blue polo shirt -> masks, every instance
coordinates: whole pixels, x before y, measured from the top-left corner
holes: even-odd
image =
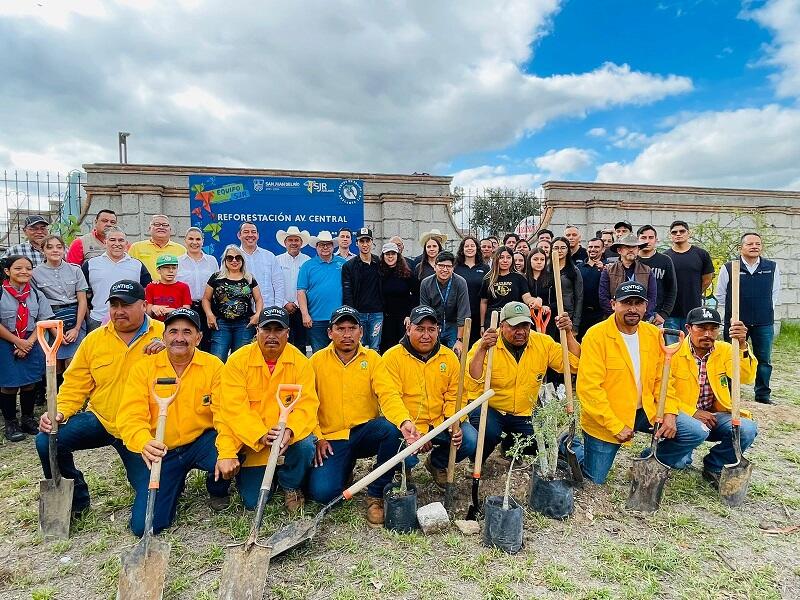
[[[305,262],[300,268],[297,283],[297,289],[306,292],[308,311],[313,321],[328,321],[333,311],[342,305],[342,285],[341,270],[346,261],[338,256],[333,256],[331,262],[326,263],[317,256]]]

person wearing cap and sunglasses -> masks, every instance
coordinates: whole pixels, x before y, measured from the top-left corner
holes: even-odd
[[[117,416],[120,400],[124,394],[127,377],[135,364],[144,359],[146,355],[161,352],[165,347],[162,339],[164,324],[148,317],[144,288],[138,281],[122,280],[112,284],[108,297],[110,308],[110,321],[105,325],[89,333],[78,348],[74,358],[64,374],[64,380],[58,391],[58,454],[58,465],[63,477],[75,480],[72,513],[80,513],[89,508],[90,500],[88,487],[83,474],[75,465],[73,455],[76,450],[85,450],[111,446],[119,453],[127,469],[131,458],[125,450],[117,424]],[[45,477],[51,478],[48,440],[53,416],[46,412],[40,417],[36,446]]]
[[[718,489],[720,474],[724,465],[737,462],[732,440],[731,389],[730,384],[733,374],[732,346],[728,342],[717,340],[722,324],[720,314],[715,310],[699,306],[689,312],[686,319],[687,335],[681,347],[672,359],[671,376],[679,402],[680,411],[694,418],[689,422],[699,431],[698,435],[707,434],[709,442],[717,442],[703,459],[703,477],[714,487]],[[740,369],[741,383],[751,384],[755,381],[758,363],[747,344],[748,329],[742,321],[737,321],[729,327],[731,337],[738,339],[740,343]],[[742,452],[752,445],[758,433],[756,424],[752,419],[749,411],[743,409],[740,428],[740,443]],[[685,459],[686,465],[691,464],[691,452]]]
[[[309,497],[322,504],[326,504],[342,493],[357,459],[375,457],[377,466],[396,455],[402,439],[411,444],[420,436],[379,354],[359,343],[362,333],[361,314],[350,306],[342,306],[332,313],[328,332],[331,342],[327,347],[316,353],[310,359],[315,371],[319,401],[316,454],[308,485]],[[391,482],[394,468],[376,480],[367,487],[367,522],[375,528],[384,523],[383,498],[384,487]]]
[[[190,308],[177,308],[165,316],[163,338],[167,350],[137,362],[129,372],[117,414],[118,429],[129,456],[126,465],[135,493],[129,525],[135,535],[143,536],[150,473],[153,463],[162,462],[161,477],[155,507],[153,529],[155,534],[170,526],[175,519],[179,500],[189,471],[195,468],[206,472],[206,487],[211,498],[210,505],[218,511],[227,506],[230,480],[238,471],[239,463],[237,456],[240,444],[232,434],[216,417],[219,407],[219,386],[223,364],[217,357],[199,350],[199,342],[202,335],[199,315]],[[159,378],[179,378],[180,382],[175,398],[168,408],[164,442],[154,439],[160,409],[151,397],[151,385]],[[171,388],[157,388],[156,392],[166,396]]]
[[[272,306],[262,310],[258,316],[256,340],[231,354],[223,368],[221,378],[219,419],[243,445],[241,456],[242,465],[237,477],[237,486],[245,507],[250,510],[255,509],[271,445],[278,444],[280,454],[284,455],[284,464],[278,468],[276,478],[283,490],[286,509],[294,515],[303,507],[305,499],[302,490],[316,452],[314,432],[318,425],[317,413],[319,407],[314,370],[310,361],[301,351],[288,343],[289,329],[289,313],[282,307]],[[283,438],[278,440],[279,409],[275,399],[281,384],[293,384],[302,386],[300,397],[288,418]]]
[[[32,263],[34,268],[45,262],[46,258],[43,251],[43,242],[49,232],[48,228],[50,223],[41,215],[30,215],[25,219],[23,231],[27,241],[10,246],[5,252],[1,258],[6,258],[12,256],[23,256],[29,259]]]
[[[638,281],[625,281],[616,288],[612,302],[613,313],[609,318],[588,330],[582,339],[580,369],[577,376],[576,392],[581,401],[581,423],[584,441],[582,445],[575,437],[573,448],[588,479],[597,484],[604,484],[620,446],[632,442],[635,431],[650,432],[656,415],[664,360],[662,330],[643,320],[647,307],[647,289]],[[684,468],[693,450],[706,439],[707,434],[693,425],[691,417],[680,411],[674,380],[670,378],[667,390],[664,418],[657,435],[661,438],[658,448],[658,460],[672,468]],[[649,446],[642,455],[649,455]]]
[[[381,343],[378,351],[382,354],[398,343],[405,333],[405,321],[410,314],[412,308],[418,304],[419,282],[414,275],[411,267],[403,256],[401,248],[394,242],[387,242],[382,248],[380,268],[381,278],[381,288],[384,310],[383,328],[381,334]]]
[[[359,311],[363,331],[362,344],[369,348],[378,350],[380,344],[383,321],[383,303],[381,289],[380,258],[372,254],[373,238],[372,230],[366,227],[362,227],[356,231],[357,245],[359,249],[359,256],[346,262],[341,271],[343,304],[350,306]]]

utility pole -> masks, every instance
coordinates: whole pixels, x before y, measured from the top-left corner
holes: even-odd
[[[118,132],[119,156],[119,160],[120,164],[127,164],[128,160],[127,151],[127,137],[131,135],[129,132]]]

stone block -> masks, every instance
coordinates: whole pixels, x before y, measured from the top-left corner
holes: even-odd
[[[450,525],[450,520],[446,510],[441,502],[434,502],[421,507],[417,511],[417,519],[424,534],[429,535],[447,530]]]
[[[413,214],[413,205],[405,202],[399,202],[389,201],[382,203],[384,221],[388,219],[407,219],[410,214]]]
[[[164,214],[165,211],[180,212],[185,214],[186,210],[185,206],[178,208],[178,204],[177,199],[171,199],[172,201],[167,204],[164,200],[162,196],[153,194],[141,194],[139,201],[140,211],[148,215],[159,214]]]
[[[140,215],[143,211],[139,201],[139,194],[122,193],[120,197],[121,214],[134,215]]]
[[[479,521],[463,520],[455,520],[454,523],[461,533],[465,535],[479,535],[481,530]]]

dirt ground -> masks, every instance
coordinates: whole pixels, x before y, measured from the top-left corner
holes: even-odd
[[[575,491],[575,513],[565,521],[554,521],[526,510],[523,551],[513,556],[483,547],[479,536],[466,537],[456,529],[427,537],[419,533],[401,535],[365,526],[363,495],[330,512],[312,543],[273,560],[266,573],[269,599],[439,598],[490,599],[574,598],[583,600],[626,599],[800,599],[800,408],[798,343],[780,342],[775,352],[773,382],[775,406],[754,404],[751,391],[745,389],[746,406],[757,418],[761,433],[748,455],[755,465],[750,493],[742,508],[726,509],[700,475],[703,448],[695,455],[695,468],[671,474],[661,509],[653,516],[636,515],[623,509],[628,491],[626,474],[632,455],[648,441],[639,435],[636,448],[621,451],[607,486],[588,485]],[[74,524],[69,541],[44,542],[37,533],[38,484],[41,474],[32,439],[21,443],[0,445],[0,599],[107,599],[115,596],[120,553],[137,541],[126,529],[132,497],[117,455],[106,450],[79,453],[76,460],[90,483],[93,510]],[[238,502],[219,515],[208,510],[202,475],[191,474],[176,523],[163,537],[172,544],[165,599],[214,599],[227,544],[245,539],[251,521]],[[488,461],[480,494],[502,494],[507,461],[495,455]],[[414,481],[420,489],[419,505],[442,499],[421,465],[414,470]],[[263,533],[267,535],[288,522],[279,499],[268,506]],[[470,481],[464,468],[459,473],[457,518],[462,518],[469,503]],[[529,467],[514,472],[514,495],[524,504],[530,479]],[[306,512],[313,515],[319,507],[310,504]],[[365,473],[369,465],[362,463],[357,473]]]

